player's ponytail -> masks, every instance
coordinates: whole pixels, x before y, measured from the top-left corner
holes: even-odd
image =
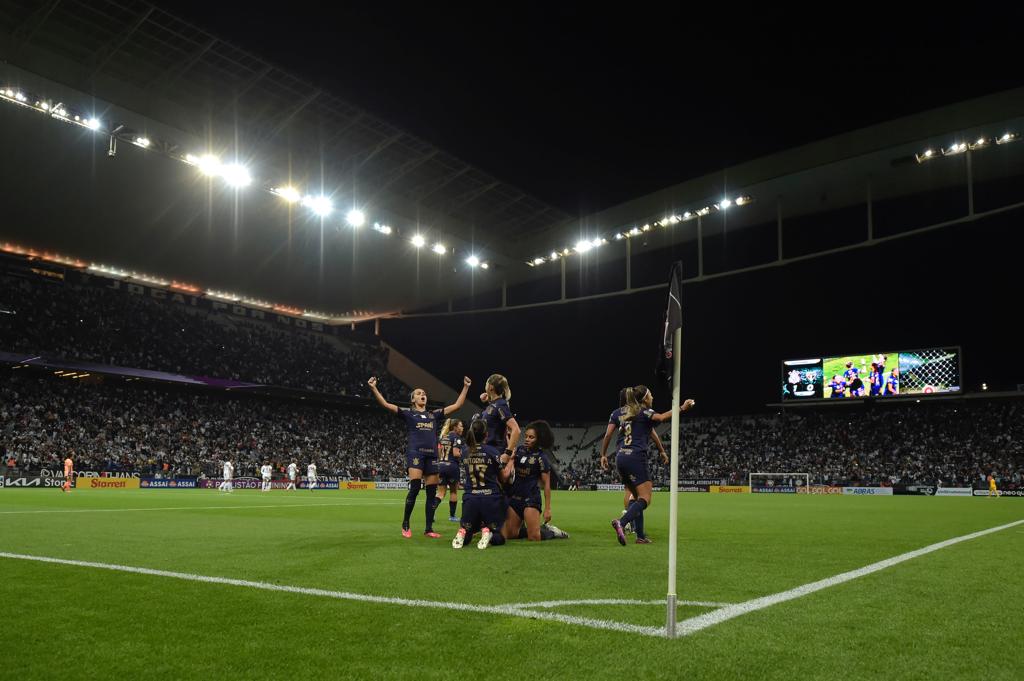
[[[491,388],[499,397],[503,397],[507,400],[512,399],[512,393],[507,379],[502,374],[493,374],[486,380],[486,386]]]
[[[454,418],[448,418],[445,422],[440,433],[440,438],[444,438],[448,436],[449,432],[455,429],[458,425],[462,423],[461,420]]]
[[[622,416],[624,420],[631,420],[643,410],[643,402],[650,390],[644,385],[638,385],[625,389],[625,406],[623,407]]]
[[[478,451],[479,447],[485,442],[487,434],[487,426],[485,421],[481,419],[473,422],[467,434],[466,441],[469,446],[470,452],[474,452]]]

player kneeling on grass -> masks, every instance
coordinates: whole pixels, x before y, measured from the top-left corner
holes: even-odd
[[[536,421],[529,424],[524,431],[525,445],[518,446],[512,458],[515,474],[510,486],[507,512],[502,532],[506,540],[524,537],[531,541],[539,541],[543,539],[568,538],[568,534],[549,524],[552,516],[551,505],[551,465],[547,454],[554,443],[554,436],[548,423],[544,421]],[[541,504],[541,482],[543,486],[544,504]],[[544,524],[540,523],[543,512]]]
[[[467,539],[472,539],[473,534],[479,529],[482,535],[477,548],[486,549],[490,544],[499,545],[504,543],[505,539],[500,530],[504,517],[505,506],[501,485],[512,479],[514,472],[514,459],[506,454],[499,454],[498,448],[486,444],[487,426],[484,420],[476,420],[470,425],[466,440],[467,446],[463,449],[462,463],[466,476],[462,505],[461,526],[452,543],[453,548],[461,549]]]
[[[622,517],[611,522],[619,543],[625,547],[626,541],[623,525],[631,521],[636,532],[638,544],[650,543],[644,530],[644,510],[650,506],[653,486],[648,472],[646,460],[649,439],[655,425],[671,418],[673,412],[656,413],[651,407],[654,397],[646,386],[640,385],[626,389],[625,406],[613,411],[602,443],[600,463],[603,471],[608,469],[607,449],[613,434],[618,431],[616,466],[623,483],[635,499]],[[679,407],[682,413],[693,407],[695,402],[689,398]],[[667,462],[662,449],[663,462]]]

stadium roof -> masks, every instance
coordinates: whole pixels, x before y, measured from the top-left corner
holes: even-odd
[[[727,196],[751,196],[751,206],[729,214],[730,230],[774,220],[779,196],[787,196],[787,217],[862,201],[866,177],[875,177],[875,197],[942,186],[944,173],[899,164],[925,146],[989,124],[1018,120],[1024,109],[1024,90],[1015,90],[888,123],[764,158],[662,190],[580,220],[323,90],[148,3],[129,0],[96,2],[0,0],[0,86],[14,85],[70,106],[93,106],[105,124],[160,141],[165,159],[125,144],[111,162],[106,159],[109,138],[0,105],[0,131],[8,155],[0,177],[8,191],[5,225],[0,238],[89,260],[287,304],[339,314],[359,310],[383,313],[410,309],[551,274],[551,268],[526,266],[525,262],[597,237],[613,238],[621,230],[716,202]],[[311,194],[328,193],[339,211],[326,224],[254,187],[239,194],[198,176],[194,168],[169,160],[189,152],[239,159],[267,187],[291,183]],[[352,206],[364,210],[370,221],[394,226],[392,236],[347,228],[340,217]],[[692,229],[662,229],[636,247],[658,249],[695,239]],[[613,244],[588,259],[594,264],[622,259],[626,252]],[[464,263],[470,253],[493,265],[485,273]],[[427,248],[411,247],[409,238],[424,234]],[[441,243],[444,256],[428,252]]]

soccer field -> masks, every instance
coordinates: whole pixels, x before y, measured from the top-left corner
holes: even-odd
[[[3,678],[263,679],[278,678],[851,679],[1019,678],[1024,606],[1024,522],[1024,505],[1019,499],[681,494],[679,618],[688,634],[672,641],[657,634],[665,615],[668,496],[656,495],[646,523],[655,544],[618,546],[608,523],[621,509],[621,493],[555,492],[553,522],[571,533],[571,539],[453,551],[446,503],[438,509],[440,541],[422,537],[422,494],[413,519],[414,537],[405,541],[399,532],[404,492],[284,492],[177,490],[86,492],[0,489],[0,594],[4,615]],[[948,540],[997,527],[1001,528],[809,589],[785,592]]]

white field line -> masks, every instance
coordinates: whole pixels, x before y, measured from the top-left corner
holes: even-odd
[[[555,608],[565,606],[589,605],[666,605],[666,599],[650,600],[622,599],[579,599],[577,600],[556,600],[509,604],[505,607],[520,609],[543,608]],[[701,601],[687,601],[679,600],[677,606],[687,606],[711,608],[721,608],[734,604],[728,603]]]
[[[463,603],[409,599],[301,587],[153,569],[113,564],[62,559],[57,558],[0,552],[0,558],[4,558],[123,572],[213,584],[244,587],[261,590],[301,594],[343,600],[420,608],[429,608],[500,615],[557,622],[593,628],[660,637],[665,637],[664,627],[643,626],[613,621],[565,615],[557,613],[532,611],[503,605],[492,606]]]
[[[778,593],[727,606],[715,611],[689,618],[678,623],[677,634],[681,636],[690,635],[733,618],[801,597],[866,576],[899,564],[953,545],[1024,524],[1024,519],[953,538],[883,560],[863,567]]]
[[[301,504],[278,504],[202,506],[163,507],[121,508],[89,509],[63,509],[0,511],[0,515],[21,514],[52,514],[75,513],[101,513],[190,510],[225,510],[248,509],[283,509],[307,507],[398,505],[405,501],[380,501],[307,503]]]

